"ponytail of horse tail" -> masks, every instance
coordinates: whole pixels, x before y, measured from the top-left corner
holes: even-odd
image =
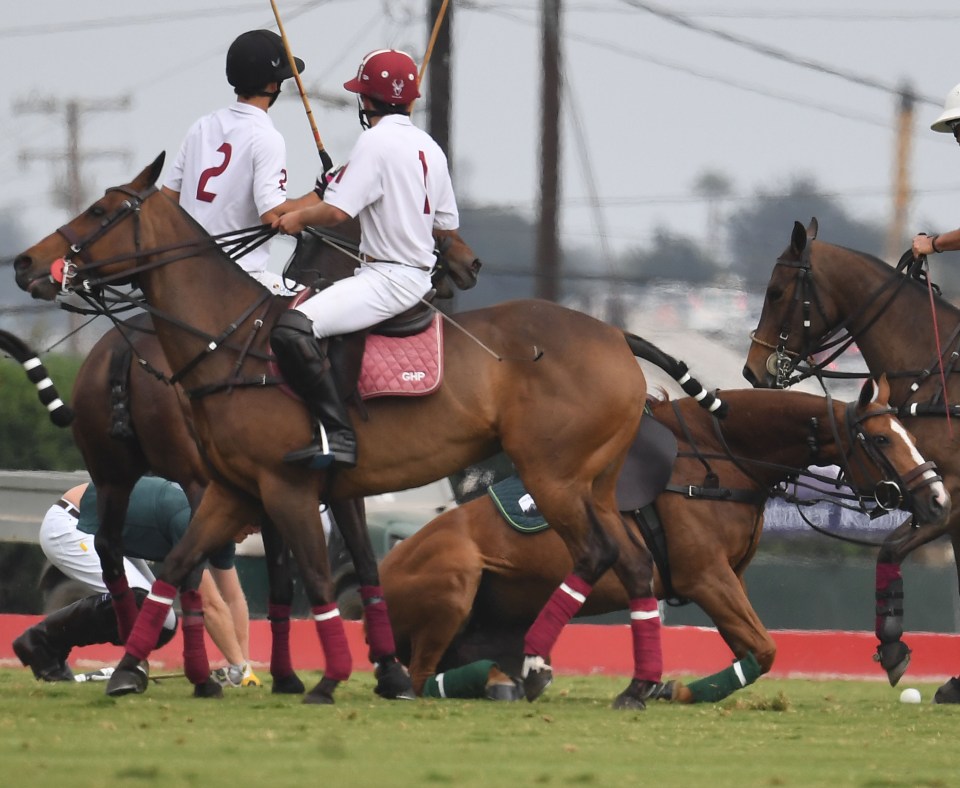
[[[66,427],[73,421],[73,412],[60,398],[56,388],[49,376],[43,364],[39,359],[34,351],[27,346],[23,341],[11,333],[0,330],[0,349],[21,364],[30,380],[36,387],[40,401],[47,409],[51,420],[57,427]]]
[[[680,386],[685,393],[696,400],[700,406],[719,418],[725,418],[728,412],[728,405],[714,393],[706,390],[701,383],[689,374],[689,369],[685,363],[674,358],[643,338],[624,331],[625,339],[633,354],[638,357],[654,364],[669,374]]]

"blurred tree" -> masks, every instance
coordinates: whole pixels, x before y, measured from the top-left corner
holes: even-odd
[[[694,192],[705,199],[707,203],[707,221],[705,238],[708,249],[718,250],[721,243],[721,228],[722,224],[721,207],[722,201],[731,196],[733,189],[733,181],[723,173],[713,170],[707,170],[700,174],[696,179],[693,185]]]
[[[714,280],[718,272],[717,264],[694,239],[663,227],[655,229],[652,247],[648,249],[638,249],[627,253],[624,268],[629,278],[645,282],[656,280],[679,280],[703,285]]]
[[[807,225],[812,216],[818,219],[821,239],[879,256],[883,252],[885,234],[882,221],[858,220],[850,216],[835,198],[825,195],[812,179],[801,176],[795,178],[785,192],[774,194],[759,190],[754,198],[729,216],[726,226],[732,272],[742,277],[748,289],[760,290],[768,281],[775,260],[788,245],[795,220]]]

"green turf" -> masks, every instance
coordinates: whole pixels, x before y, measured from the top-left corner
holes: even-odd
[[[659,703],[642,712],[615,712],[608,707],[626,679],[558,676],[546,695],[534,704],[443,700],[386,703],[372,694],[373,677],[361,672],[339,688],[335,707],[305,706],[298,697],[271,695],[268,688],[228,690],[223,701],[194,700],[184,679],[152,683],[146,695],[109,699],[102,684],[39,684],[24,670],[0,670],[0,772],[4,786],[232,786],[347,788],[354,786],[707,786],[947,786],[960,784],[954,747],[960,707],[930,705],[935,685],[902,683],[922,690],[922,705],[899,704],[899,691],[881,682],[764,680],[718,704],[684,707]],[[320,677],[316,674],[301,675],[309,687]]]

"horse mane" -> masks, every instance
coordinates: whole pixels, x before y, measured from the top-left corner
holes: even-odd
[[[862,259],[878,269],[882,269],[882,273],[889,276],[897,273],[896,267],[876,256],[870,253],[837,244],[821,241],[816,242],[844,251]],[[934,296],[937,300],[938,307],[943,306],[956,313],[960,311],[951,301],[943,296],[935,283],[930,279],[930,284],[934,290]],[[927,286],[926,282],[911,276],[907,272],[903,272],[902,276],[907,279],[906,287],[920,288],[925,296],[927,295]]]

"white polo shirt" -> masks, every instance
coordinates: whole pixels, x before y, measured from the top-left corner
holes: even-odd
[[[432,269],[435,261],[433,229],[453,230],[459,228],[459,217],[446,157],[442,150],[428,134],[415,126],[406,115],[386,115],[377,124],[361,133],[344,167],[327,187],[323,200],[341,209],[352,217],[359,217],[361,228],[360,251],[377,260],[399,262]]]
[[[180,204],[209,234],[214,235],[259,225],[263,214],[281,205],[286,199],[286,144],[266,112],[250,105],[237,102],[200,119],[190,128],[164,185],[180,194]],[[263,272],[269,261],[269,244],[264,244],[239,259],[238,263],[249,273]]]

